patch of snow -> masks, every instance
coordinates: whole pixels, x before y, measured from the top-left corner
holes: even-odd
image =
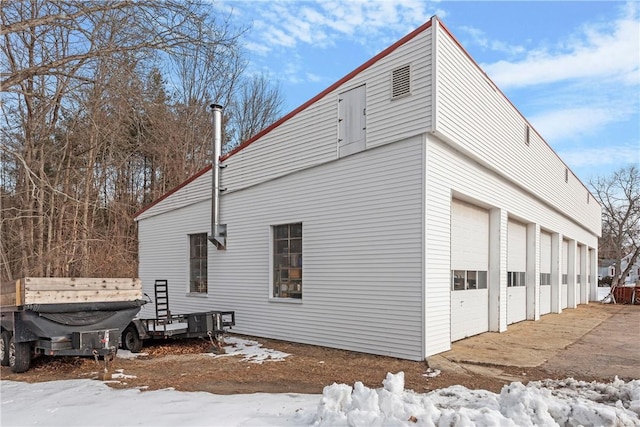
[[[126,359],[135,359],[140,356],[148,356],[148,353],[132,353],[128,350],[122,349],[118,349],[116,356],[117,358]]]
[[[124,374],[123,371],[123,369],[118,369],[112,374],[112,378],[115,379],[130,379],[137,378],[137,376],[133,375]]]
[[[553,425],[640,425],[640,379],[626,383],[616,378],[611,384],[581,382],[570,379],[563,382],[554,381],[532,382],[525,386],[518,381],[505,386],[499,395],[485,390],[470,390],[461,386],[454,386],[424,394],[404,390],[404,373],[394,374],[389,373],[384,381],[382,389],[372,390],[357,382],[352,388],[343,384],[335,384],[324,389],[314,426],[417,425],[433,426],[437,425],[522,426]]]
[[[436,377],[440,375],[441,371],[437,369],[434,369],[428,368],[426,372],[423,374],[422,374],[423,376],[428,378],[432,378]]]
[[[224,346],[225,354],[213,355],[214,358],[229,356],[235,356],[237,355],[244,356],[242,361],[261,364],[265,361],[284,361],[290,354],[271,349],[264,349],[261,344],[255,341],[234,337],[225,337],[224,339],[226,346]]]

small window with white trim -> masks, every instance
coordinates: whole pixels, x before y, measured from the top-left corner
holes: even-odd
[[[472,290],[487,289],[487,271],[465,270],[452,270],[452,277],[451,288],[453,291],[466,290]]]
[[[549,273],[540,273],[540,285],[543,286],[550,286],[551,284],[551,274]]]
[[[285,298],[302,299],[302,223],[281,225],[273,226],[273,289],[272,296],[275,298]]]
[[[190,248],[190,293],[197,293],[206,294],[208,289],[207,278],[207,243],[208,245],[207,233],[189,234]]]
[[[518,287],[527,285],[525,280],[526,276],[525,272],[508,272],[507,279],[507,287]]]

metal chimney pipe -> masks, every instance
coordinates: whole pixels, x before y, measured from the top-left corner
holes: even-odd
[[[218,250],[222,250],[226,249],[226,224],[220,224],[220,195],[221,191],[220,184],[220,174],[221,168],[220,161],[222,145],[222,106],[214,103],[210,105],[213,115],[213,127],[214,133],[212,155],[212,194],[211,217],[211,234],[208,238],[210,242],[214,244]]]

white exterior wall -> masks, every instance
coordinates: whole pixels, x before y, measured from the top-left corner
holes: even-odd
[[[444,227],[450,220],[450,206],[452,197],[512,215],[527,222],[538,224],[546,230],[558,230],[561,234],[575,236],[592,247],[597,247],[597,237],[571,220],[563,213],[532,197],[522,189],[454,149],[450,144],[430,135],[427,139],[426,188],[426,230],[425,237],[426,257],[425,261],[427,326],[426,333],[427,353],[444,351],[450,348],[449,325],[450,301],[446,311],[441,308],[443,300],[450,299],[450,264],[441,256],[450,252],[451,227]],[[489,275],[489,286],[498,281],[498,295],[490,296],[490,304],[494,304],[497,312],[497,324],[490,325],[491,330],[506,330],[506,305],[507,295],[506,280],[507,262],[506,227],[506,214],[503,214],[502,237],[498,238],[503,242],[497,246],[500,253],[494,255],[499,272]]]
[[[447,33],[442,27],[438,26],[436,42],[437,53],[435,66],[437,79],[435,87],[435,132],[443,139],[453,144],[459,151],[528,192],[530,197],[538,198],[581,225],[593,235],[601,235],[601,217],[600,206],[593,199],[588,203],[587,190],[569,170],[569,182],[565,182],[565,165],[547,144],[531,129],[529,146],[525,142],[527,123],[511,104]]]
[[[314,103],[261,138],[227,159],[224,163],[228,167],[222,177],[222,186],[232,190],[244,188],[336,159],[338,154],[338,94],[365,84],[367,108],[366,125],[366,147],[371,148],[424,133],[431,126],[431,29],[429,28],[350,80],[339,86]],[[411,64],[412,95],[391,100],[391,71],[406,64]]]
[[[204,170],[196,176],[192,177],[190,181],[169,195],[159,203],[155,204],[140,214],[136,219],[138,221],[149,217],[178,209],[207,200],[211,201],[211,190],[212,180],[210,168],[208,170]]]
[[[221,220],[228,224],[227,251],[216,251],[209,245],[209,292],[207,297],[188,296],[188,232],[207,232],[209,227],[209,201],[140,221],[140,274],[147,294],[155,279],[169,279],[171,309],[175,313],[213,309],[236,310],[236,322],[233,332],[419,360],[423,359],[422,226],[423,151],[422,136],[391,145],[387,145],[245,189],[226,193],[221,198]],[[296,222],[303,223],[303,300],[276,300],[270,297],[271,226]],[[153,307],[148,307],[144,315],[153,314]]]
[[[209,296],[188,296],[188,233],[209,232],[211,172],[204,173],[139,216],[140,274],[147,293],[151,292],[154,279],[169,279],[171,308],[174,313],[212,309],[235,310],[238,318],[235,332],[418,360],[451,348],[451,202],[454,197],[490,211],[489,330],[504,331],[507,327],[507,218],[513,217],[536,230],[543,228],[552,233],[550,271],[552,275],[551,310],[560,312],[560,269],[566,268],[561,258],[563,236],[595,249],[600,231],[600,207],[592,198],[588,204],[585,187],[570,173],[565,183],[565,165],[532,129],[528,146],[524,139],[527,123],[443,29],[436,22],[437,37],[432,38],[432,27],[425,30],[368,68],[323,95],[318,100],[226,160],[222,175],[221,222],[228,224],[228,250],[216,251],[209,246]],[[270,298],[270,226],[295,222],[303,222],[303,301],[276,301]],[[367,115],[366,151],[338,159],[338,93],[366,84]],[[411,64],[412,95],[391,101],[390,96],[391,70]],[[535,260],[532,274],[545,269],[545,260]],[[153,305],[143,308],[143,315],[153,315]],[[535,319],[539,301],[533,299]]]

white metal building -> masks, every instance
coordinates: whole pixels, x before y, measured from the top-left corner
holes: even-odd
[[[419,360],[449,349],[452,341],[487,331],[505,331],[514,321],[531,320],[596,299],[597,273],[597,241],[601,231],[601,209],[596,200],[441,23],[436,16],[223,158],[220,221],[227,225],[225,251],[209,243],[212,188],[211,166],[137,214],[139,233],[139,274],[148,293],[156,279],[169,280],[172,313],[208,310],[235,310],[237,333]],[[155,308],[149,303],[142,314],[152,316]]]

